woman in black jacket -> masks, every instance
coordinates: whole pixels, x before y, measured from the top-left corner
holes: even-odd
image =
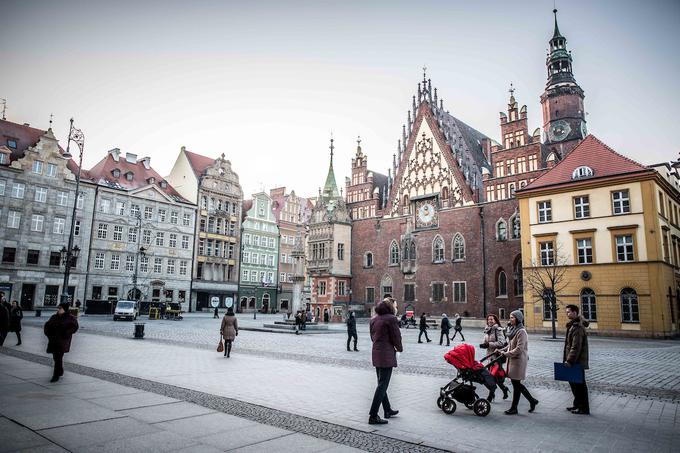
[[[16,300],[11,302],[11,306],[9,324],[9,331],[16,333],[18,344],[17,342],[17,346],[22,345],[21,336],[21,321],[23,317],[23,313],[21,308],[18,304]]]
[[[53,376],[50,382],[57,382],[64,372],[63,367],[63,355],[69,352],[71,343],[72,335],[77,331],[79,327],[77,319],[69,312],[70,307],[68,303],[63,303],[58,306],[57,314],[53,315],[44,325],[44,333],[48,338],[48,342],[47,353],[53,354],[54,364],[54,371]]]
[[[347,326],[347,332],[348,336],[347,343],[347,351],[351,351],[350,348],[350,342],[353,338],[354,344],[354,351],[359,351],[357,348],[358,335],[357,334],[356,322],[355,313],[351,311],[348,317],[346,322]]]

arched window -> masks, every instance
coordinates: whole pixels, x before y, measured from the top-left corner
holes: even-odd
[[[382,294],[381,299],[387,296],[391,296],[391,295],[393,291],[393,283],[392,278],[388,275],[384,275],[382,279],[381,280],[381,292]]]
[[[434,239],[432,245],[432,258],[434,263],[443,263],[445,254],[444,242],[441,236],[437,235]]]
[[[452,260],[456,261],[461,261],[465,260],[465,243],[463,237],[459,232],[454,237],[452,246],[453,252]]]
[[[444,200],[448,200],[449,196],[449,188],[447,187],[443,187],[441,193],[441,198]]]
[[[412,239],[410,241],[409,251],[410,249],[410,257],[408,257],[412,260],[415,260],[416,258],[416,246],[415,241],[416,240]]]
[[[365,257],[364,266],[368,268],[373,267],[373,253],[371,252],[367,252],[365,253]]]
[[[514,295],[521,296],[523,293],[523,278],[521,257],[522,256],[518,255],[515,260],[513,266]]]
[[[597,321],[596,301],[596,297],[595,293],[592,289],[588,288],[583,288],[580,293],[581,309],[581,314],[583,318],[589,321]]]
[[[498,273],[497,282],[496,293],[497,297],[507,297],[507,277],[504,271],[500,270]]]
[[[621,308],[622,322],[631,323],[639,323],[639,313],[638,296],[635,290],[629,287],[622,289],[620,294]]]
[[[399,263],[399,246],[396,241],[393,240],[390,246],[390,257],[389,264],[392,265],[398,265]]]
[[[403,208],[408,208],[409,204],[409,197],[406,193],[403,197]]]
[[[510,223],[509,223],[511,230],[510,234],[512,239],[519,239],[520,237],[520,219],[518,214],[515,214],[514,216],[510,218]]]
[[[496,227],[496,237],[498,241],[503,241],[507,240],[507,225],[505,221],[506,220],[501,219],[497,222]]]

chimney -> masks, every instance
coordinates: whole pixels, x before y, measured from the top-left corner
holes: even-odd
[[[151,168],[150,165],[150,157],[146,156],[148,157],[144,157],[137,161],[137,163],[141,162],[144,166],[145,169],[148,170]],[[136,159],[136,154],[135,157]]]
[[[110,150],[109,149],[108,154],[112,156],[112,157],[115,162],[119,162],[120,154],[120,149],[118,148],[114,148]]]
[[[137,155],[132,153],[127,152],[125,158],[127,163],[136,163]]]

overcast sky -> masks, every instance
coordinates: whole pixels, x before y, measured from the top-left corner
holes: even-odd
[[[359,133],[372,170],[387,173],[424,65],[450,113],[494,139],[499,140],[498,112],[506,108],[509,82],[515,83],[517,101],[528,106],[530,131],[542,124],[539,99],[546,82],[545,54],[553,29],[552,0],[514,1],[218,1],[46,1],[0,0],[0,98],[7,98],[7,120],[47,129],[50,113],[54,114],[54,131],[64,144],[71,115],[86,137],[85,168],[91,168],[111,147],[150,157],[152,166],[162,175],[168,174],[181,146],[214,158],[224,152],[239,176],[246,196],[260,189],[284,185],[302,195],[314,195],[326,177],[330,133],[336,138],[335,172],[343,188]],[[589,131],[618,151],[645,164],[676,159],[680,150],[678,137],[680,1],[568,1],[557,2],[559,26],[572,52],[575,78],[584,90]]]

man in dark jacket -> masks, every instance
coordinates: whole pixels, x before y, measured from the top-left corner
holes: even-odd
[[[454,334],[451,338],[452,342],[453,341],[458,333],[460,333],[461,338],[464,343],[466,341],[462,332],[462,319],[458,313],[455,314],[455,319]]]
[[[9,331],[10,313],[4,302],[0,302],[0,346],[2,346]]]
[[[347,351],[351,351],[350,348],[350,342],[353,338],[354,344],[354,351],[359,351],[357,348],[358,335],[357,334],[356,322],[355,313],[351,310],[346,321],[347,327],[347,332],[348,336],[347,343]]]
[[[54,371],[53,376],[50,382],[57,382],[64,372],[63,367],[63,355],[70,351],[70,347],[72,335],[77,331],[79,327],[77,319],[68,311],[70,307],[68,303],[63,303],[58,306],[57,314],[53,315],[44,325],[44,333],[48,338],[48,342],[47,353],[53,354],[54,364]]]
[[[428,326],[427,325],[427,320],[426,315],[424,312],[421,314],[419,326],[420,330],[418,338],[418,343],[422,343],[421,339],[423,334],[425,334],[425,337],[428,343],[432,341],[428,338],[427,330]]]
[[[443,313],[442,316],[440,328],[441,328],[440,341],[440,345],[443,345],[443,339],[446,338],[447,344],[447,346],[450,346],[449,332],[450,332],[451,325],[446,313]]]
[[[399,411],[392,409],[387,394],[389,384],[393,368],[397,366],[397,360],[396,353],[403,350],[398,320],[395,315],[396,308],[391,298],[386,298],[376,306],[375,311],[376,315],[370,321],[370,334],[372,342],[372,362],[376,370],[378,384],[376,388],[369,413],[369,424],[384,424],[389,423],[378,416],[378,410],[382,404],[385,418],[389,418],[397,415]]]
[[[570,321],[567,324],[567,331],[563,355],[564,366],[570,367],[576,364],[581,365],[583,370],[582,383],[569,383],[574,396],[573,405],[566,409],[575,414],[589,414],[589,404],[588,391],[585,379],[585,370],[589,368],[588,358],[588,345],[586,328],[589,322],[579,315],[579,307],[575,305],[566,305],[566,315]]]
[[[23,313],[21,308],[16,300],[13,300],[11,304],[10,314],[9,331],[11,332],[15,332],[17,337],[17,346],[22,345],[21,336],[21,321],[23,318]]]

